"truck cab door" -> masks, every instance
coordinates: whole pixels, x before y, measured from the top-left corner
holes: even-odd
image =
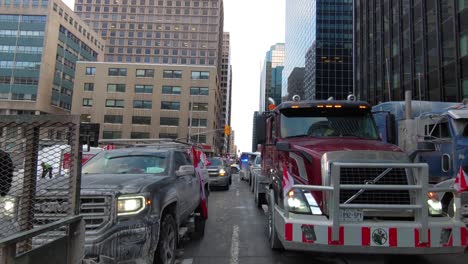
[[[435,183],[453,177],[454,173],[453,162],[453,158],[454,150],[453,146],[454,142],[449,129],[449,125],[447,120],[439,122],[428,122],[424,122],[424,141],[422,146],[431,144],[432,151],[421,152],[418,156],[420,158],[415,162],[423,162],[429,164],[429,181]],[[428,143],[430,144],[424,144],[424,142]]]

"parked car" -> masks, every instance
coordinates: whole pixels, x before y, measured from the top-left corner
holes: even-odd
[[[250,165],[252,165],[255,159],[259,154],[260,156],[260,152],[243,152],[240,157],[240,176],[241,180],[251,181],[249,180],[250,174]]]
[[[195,236],[199,237],[204,234],[205,221],[201,214],[202,208],[200,178],[196,176],[192,159],[189,154],[189,146],[174,143],[170,145],[130,147],[100,152],[86,163],[82,170],[81,197],[81,213],[84,217],[86,225],[85,242],[85,258],[100,263],[154,263],[174,263],[176,255],[176,246],[181,235],[179,231],[191,230]],[[36,203],[45,204],[50,200],[50,194],[36,198]],[[45,212],[36,211],[36,217],[46,220],[54,220]],[[49,208],[46,206],[39,206],[36,208]],[[204,187],[208,192],[208,183]]]
[[[210,157],[212,158],[208,158],[208,165],[207,169],[210,177],[209,180],[209,184],[210,188],[213,187],[217,187],[221,186],[222,187],[226,190],[228,190],[232,182],[231,172],[230,165],[229,167],[225,160],[220,157]]]

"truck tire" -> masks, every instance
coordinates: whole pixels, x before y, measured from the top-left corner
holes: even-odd
[[[252,194],[254,191],[255,185],[254,187],[255,183],[255,179],[253,175],[252,177],[252,173],[250,177],[251,187],[250,187]]]
[[[161,223],[160,230],[159,240],[156,252],[155,261],[153,261],[157,264],[175,264],[176,254],[177,238],[178,234],[176,224],[174,217],[170,214],[165,214]]]
[[[204,235],[205,229],[206,219],[202,217],[202,212],[201,205],[198,205],[200,206],[196,209],[194,217],[194,228],[192,236],[192,238],[197,239],[201,239]],[[208,198],[206,201],[206,205],[208,206]]]
[[[279,250],[283,249],[283,247],[280,240],[279,240],[275,225],[274,209],[275,203],[274,194],[272,189],[269,194],[269,199],[270,203],[268,206],[268,231],[270,248],[274,250]]]

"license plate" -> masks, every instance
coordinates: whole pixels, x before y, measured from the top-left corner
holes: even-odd
[[[340,221],[349,222],[362,222],[363,220],[363,214],[362,210],[356,209],[340,209]]]

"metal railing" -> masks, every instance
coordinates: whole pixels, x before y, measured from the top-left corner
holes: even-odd
[[[79,214],[80,179],[81,171],[81,147],[79,143],[79,135],[80,131],[79,116],[27,115],[0,116],[0,238],[3,242],[16,247],[16,255],[24,254],[46,244],[53,242],[56,237],[62,235],[65,231],[61,229],[53,231],[49,229],[37,229],[42,227]],[[16,238],[18,234],[23,234],[32,230],[40,230],[43,234],[35,236],[19,236],[25,239],[20,241]],[[15,243],[9,243],[10,239],[15,239]]]
[[[396,210],[410,210],[414,211],[414,221],[420,224],[420,243],[428,242],[428,220],[429,216],[428,209],[428,192],[454,192],[454,188],[430,188],[428,182],[428,165],[424,163],[360,163],[330,162],[330,178],[331,176],[330,186],[308,185],[293,185],[290,189],[295,189],[311,191],[319,191],[331,193],[327,208],[330,213],[329,216],[332,223],[332,241],[339,241],[339,228],[341,223],[340,216],[340,209],[373,209]],[[400,185],[372,184],[340,184],[340,168],[402,168],[413,171],[414,184]],[[414,204],[374,204],[364,203],[356,204],[340,203],[340,190],[356,190],[359,192],[363,192],[367,190],[403,190],[412,191],[415,197]],[[458,207],[460,207],[460,199],[456,197],[455,202]],[[457,210],[456,219],[460,219],[460,210]]]

